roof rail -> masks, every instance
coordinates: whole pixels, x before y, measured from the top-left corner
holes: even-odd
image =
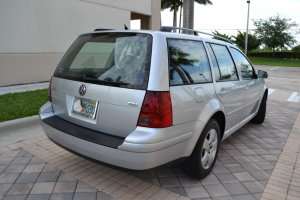
[[[112,29],[104,29],[98,28],[100,29],[96,29],[93,31],[101,31],[114,30]]]
[[[176,29],[182,30],[189,31],[193,32],[195,36],[199,36],[198,33],[208,35],[215,37],[220,38],[227,41],[228,42],[232,44],[234,43],[231,40],[227,39],[227,38],[212,34],[208,33],[195,30],[184,28],[176,27],[166,26],[162,26],[160,29],[160,31],[165,32],[170,32],[175,29]]]

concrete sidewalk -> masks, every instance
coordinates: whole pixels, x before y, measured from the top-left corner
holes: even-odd
[[[33,138],[39,136],[43,136],[44,134],[39,122],[39,117],[40,116],[37,115],[29,117],[23,118],[8,121],[0,123],[0,147],[15,143],[24,140]]]

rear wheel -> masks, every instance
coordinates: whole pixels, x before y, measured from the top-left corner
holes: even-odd
[[[264,95],[261,101],[261,103],[257,114],[252,120],[253,123],[260,124],[264,122],[266,111],[266,103],[267,99],[266,95]]]
[[[218,122],[214,119],[211,119],[207,124],[202,133],[198,141],[192,154],[188,159],[182,166],[184,172],[188,175],[197,178],[202,179],[206,177],[211,171],[216,161],[217,155],[218,155],[220,138],[220,130]]]

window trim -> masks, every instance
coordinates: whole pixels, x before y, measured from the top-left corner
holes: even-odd
[[[200,40],[198,40],[178,38],[167,37],[166,40],[167,45],[168,61],[168,73],[169,83],[169,87],[176,86],[194,85],[199,84],[213,83],[213,78],[210,61],[209,59],[207,50],[205,46],[204,41]],[[170,81],[170,56],[169,45],[168,41],[170,40],[174,40],[189,41],[202,43],[204,51],[205,52],[209,67],[208,65],[209,70],[210,68],[211,81],[205,82],[189,83],[175,84],[171,84]]]
[[[206,42],[207,47],[206,45],[206,47],[209,53],[210,58],[211,60],[212,66],[211,66],[214,72],[214,78],[216,81],[217,82],[216,76],[215,73],[214,64],[212,60],[212,56],[214,56],[215,62],[216,60],[217,66],[216,66],[218,69],[219,74],[221,77],[221,73],[220,70],[219,65],[214,52],[209,43]],[[211,50],[213,55],[212,55],[211,56],[210,50]]]
[[[235,70],[236,70],[237,74],[237,79],[223,80],[224,79],[220,80],[217,80],[216,78],[216,82],[221,82],[236,81],[240,81],[241,79],[240,75],[239,74],[239,70],[238,72],[234,57],[233,56],[227,45],[211,42],[207,42],[207,45],[210,45],[211,48],[214,54],[215,58],[216,58],[215,54],[215,53],[212,47],[211,46],[211,44],[222,46],[224,46],[227,50],[233,62]],[[217,58],[216,61],[217,62],[219,71],[221,77],[221,73],[218,61],[217,60]]]

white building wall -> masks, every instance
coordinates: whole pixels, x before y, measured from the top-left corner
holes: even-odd
[[[48,81],[54,70],[60,58],[73,41],[77,38],[79,34],[92,31],[97,28],[124,29],[124,24],[130,26],[131,11],[147,15],[151,15],[151,0],[0,0],[0,86],[10,85],[34,82]]]
[[[64,52],[71,42],[75,40],[80,33],[92,31],[96,28],[104,28],[123,29],[123,24],[130,24],[130,11],[114,7],[110,7],[77,0],[0,0],[0,25],[1,23],[0,38],[1,42],[0,49],[0,53],[31,53],[36,52],[40,53],[45,52]]]
[[[112,7],[130,11],[146,15],[151,15],[151,0],[84,0],[82,1],[92,2],[100,5],[104,5]]]

